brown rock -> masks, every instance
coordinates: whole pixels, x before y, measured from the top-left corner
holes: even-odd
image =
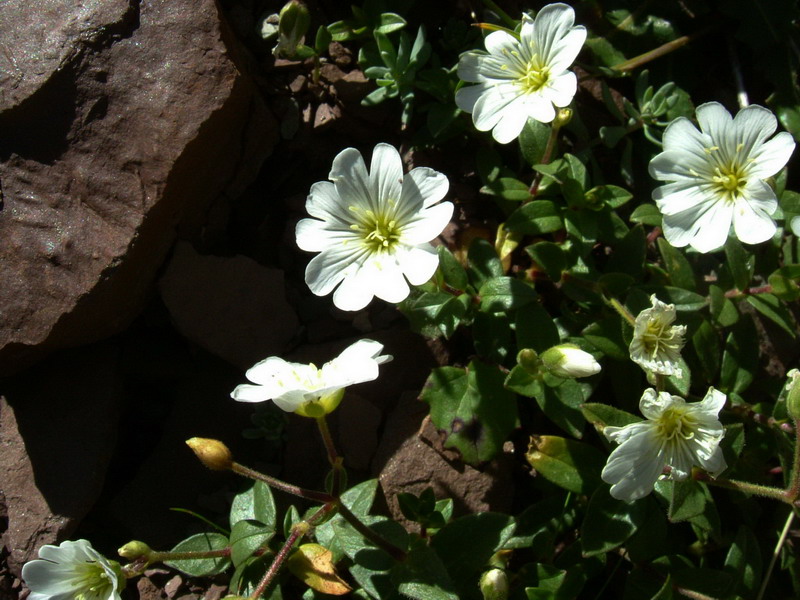
[[[9,552],[8,562],[12,572],[18,576],[22,564],[34,557],[40,545],[56,542],[68,537],[95,502],[103,485],[105,473],[116,438],[118,408],[116,400],[122,396],[122,379],[117,369],[117,348],[104,344],[79,351],[60,354],[38,367],[35,373],[21,374],[7,386],[5,398],[0,398],[0,480],[7,510],[8,527],[1,539]]]
[[[295,336],[298,325],[297,317],[285,297],[283,271],[262,266],[251,259],[243,256],[228,258],[198,255],[188,243],[179,243],[159,284],[160,292],[176,326],[183,335],[205,349],[244,370],[268,356],[281,354],[290,340]]]
[[[405,520],[396,499],[398,493],[406,492],[419,495],[425,488],[432,487],[437,498],[453,498],[456,515],[490,510],[504,512],[510,510],[513,489],[511,481],[510,461],[503,457],[493,461],[480,470],[462,462],[455,451],[443,450],[439,434],[429,419],[424,418],[427,413],[427,406],[408,393],[390,417],[373,465],[373,471],[379,473],[379,480],[392,516],[410,529],[414,529],[416,525]],[[417,434],[412,431],[415,426],[419,428]]]
[[[0,371],[10,373],[55,349],[81,345],[121,330],[139,312],[157,269],[172,244],[179,222],[190,235],[200,230],[205,207],[218,195],[234,196],[251,179],[276,140],[274,121],[234,60],[228,34],[213,0],[156,0],[144,3],[115,0],[28,2],[13,0],[0,3],[0,146],[0,176],[4,198],[0,220]]]

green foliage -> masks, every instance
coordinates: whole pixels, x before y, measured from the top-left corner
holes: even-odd
[[[190,576],[203,577],[214,575],[223,572],[229,567],[231,562],[229,558],[224,556],[209,558],[196,558],[176,560],[168,560],[165,564]],[[186,539],[175,546],[171,551],[176,553],[189,552],[204,552],[212,550],[220,550],[228,547],[229,541],[227,537],[218,533],[200,533]]]

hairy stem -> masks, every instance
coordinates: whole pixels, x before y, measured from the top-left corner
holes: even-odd
[[[264,474],[234,462],[230,469],[236,473],[255,480],[262,481],[271,487],[288,493],[297,496],[310,500],[323,503],[327,503],[336,500],[333,496],[327,493],[304,489]]]

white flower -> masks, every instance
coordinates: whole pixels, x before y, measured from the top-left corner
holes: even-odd
[[[777,228],[771,217],[778,205],[775,194],[765,179],[775,174],[785,166],[796,145],[790,133],[782,132],[767,140],[777,129],[777,120],[769,110],[761,106],[751,105],[739,111],[735,118],[719,103],[711,102],[699,106],[696,111],[700,131],[685,117],[676,118],[666,129],[663,138],[663,151],[651,160],[649,170],[652,178],[669,182],[653,191],[653,198],[663,215],[663,231],[668,242],[677,248],[689,245],[704,254],[725,244],[732,223],[736,237],[744,243],[755,244],[771,239]]]
[[[332,182],[318,182],[313,185],[305,208],[314,219],[301,219],[296,228],[297,245],[303,250],[321,253],[311,260],[306,270],[305,279],[313,293],[320,296],[329,294],[338,285],[333,297],[334,304],[342,310],[358,310],[365,307],[375,296],[392,303],[398,303],[407,297],[410,290],[406,279],[413,285],[421,285],[430,279],[438,265],[438,253],[429,243],[440,234],[452,216],[453,204],[449,202],[437,203],[447,194],[449,183],[444,175],[428,168],[418,167],[403,176],[403,165],[398,151],[390,145],[378,143],[373,152],[369,174],[361,155],[355,148],[347,148],[335,157],[329,177]]]
[[[684,343],[684,336],[686,332],[686,325],[672,325],[676,317],[675,305],[660,302],[653,293],[650,298],[652,307],[641,311],[635,320],[633,336],[629,348],[631,359],[647,371],[667,376],[674,375],[681,378],[682,370],[678,365],[681,357],[680,353]]]
[[[330,412],[339,404],[346,386],[373,380],[378,377],[379,365],[393,359],[388,355],[380,355],[384,345],[366,338],[352,344],[337,357],[319,368],[312,364],[290,363],[279,357],[270,357],[256,364],[246,372],[246,377],[256,385],[243,384],[236,387],[230,395],[236,400],[246,402],[259,402],[271,399],[282,410],[309,416]],[[314,411],[313,405],[318,405],[323,411]]]
[[[718,419],[718,413],[725,404],[726,395],[711,387],[702,401],[695,403],[686,403],[682,398],[650,389],[646,389],[640,401],[640,410],[647,420],[620,427],[605,427],[603,433],[610,440],[621,444],[611,454],[601,474],[603,480],[611,485],[611,496],[631,502],[643,497],[652,492],[655,482],[664,474],[665,466],[670,468],[665,478],[680,480],[687,478],[693,466],[698,465],[715,477],[727,467],[719,444],[724,435],[724,429]]]
[[[94,550],[87,540],[63,541],[59,546],[49,545],[42,546],[39,550],[39,559],[30,561],[23,566],[22,577],[31,591],[28,600],[118,600],[125,581],[118,563],[110,561]]]
[[[556,115],[555,107],[567,107],[577,91],[577,80],[575,74],[567,70],[581,50],[587,35],[584,26],[574,26],[575,11],[564,3],[549,4],[541,9],[534,20],[524,14],[519,38],[505,31],[494,31],[485,38],[485,46],[488,53],[473,51],[462,54],[458,67],[458,76],[462,81],[478,84],[461,88],[456,94],[455,100],[459,108],[472,114],[475,127],[481,131],[492,130],[493,138],[500,143],[507,143],[517,138],[529,118],[545,123],[552,122]]]
[[[550,348],[541,355],[541,361],[546,370],[552,374],[564,378],[588,377],[601,371],[601,366],[590,353],[581,350],[578,346],[571,344],[563,344]]]

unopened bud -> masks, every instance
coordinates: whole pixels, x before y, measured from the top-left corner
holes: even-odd
[[[310,17],[308,9],[301,3],[296,0],[290,0],[281,10],[279,14],[279,23],[278,27],[279,35],[279,42],[272,52],[276,56],[284,56],[288,58],[294,57],[298,47],[302,41],[309,27],[310,21]]]
[[[146,543],[139,541],[131,541],[118,549],[118,554],[123,558],[130,560],[134,560],[141,557],[147,557],[151,551],[150,547]]]
[[[554,127],[562,127],[569,123],[573,115],[572,109],[568,108],[560,108],[557,113],[553,123]]]
[[[484,600],[507,600],[509,593],[509,586],[507,574],[502,570],[497,568],[493,568],[482,575],[479,585]]]
[[[517,356],[517,363],[526,371],[532,375],[535,375],[539,373],[541,365],[541,361],[538,354],[535,350],[528,348],[520,350]]]
[[[787,411],[791,418],[795,420],[800,420],[800,371],[797,369],[792,369],[787,373],[787,377],[786,392],[787,390],[786,403]]]
[[[550,348],[540,356],[544,367],[553,375],[564,378],[588,377],[597,373],[602,369],[600,365],[591,354],[582,350],[574,344],[563,344]]]
[[[195,437],[186,441],[186,443],[194,452],[203,464],[208,468],[214,470],[227,470],[231,468],[233,462],[232,455],[230,451],[225,444],[217,440]]]

